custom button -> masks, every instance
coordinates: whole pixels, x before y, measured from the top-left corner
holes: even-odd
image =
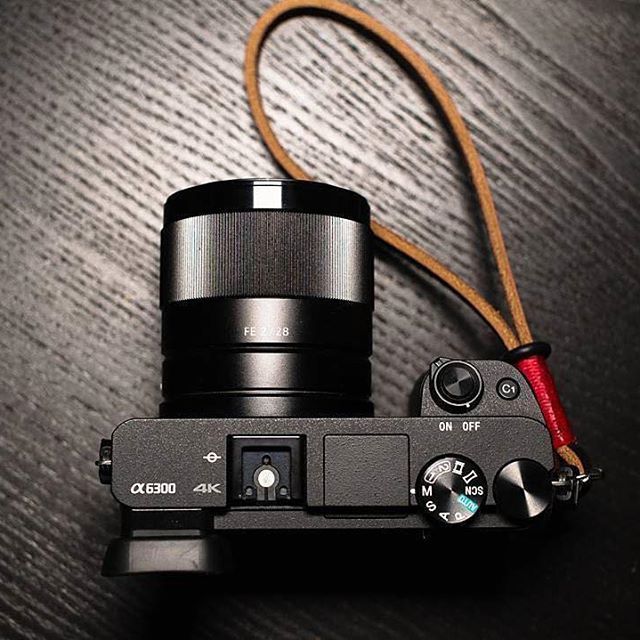
[[[497,387],[497,392],[500,397],[506,400],[514,400],[519,396],[520,392],[520,387],[517,381],[511,378],[503,378],[498,382]]]

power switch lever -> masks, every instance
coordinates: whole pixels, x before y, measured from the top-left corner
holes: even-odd
[[[479,372],[476,367],[467,362],[456,360],[443,361],[439,360],[432,365],[431,372],[431,393],[436,404],[446,411],[453,413],[463,413],[469,411],[475,407],[481,399],[483,391],[483,383]]]

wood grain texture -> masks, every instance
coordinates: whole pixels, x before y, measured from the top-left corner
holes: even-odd
[[[443,638],[635,637],[638,621],[639,392],[640,250],[639,3],[608,0],[500,0],[358,1],[360,6],[405,36],[440,74],[470,126],[487,166],[519,284],[536,335],[554,343],[553,365],[568,410],[583,441],[610,475],[577,513],[556,523],[547,537],[420,546],[391,537],[367,541],[319,538],[300,543],[277,539],[258,550],[246,548],[245,573],[229,581],[111,581],[98,577],[103,546],[117,531],[117,511],[107,491],[97,483],[93,464],[99,439],[127,416],[154,414],[159,398],[158,250],[162,203],[168,194],[187,185],[231,177],[279,175],[257,137],[246,106],[241,71],[244,39],[268,1],[6,0],[0,4],[0,508],[0,638]],[[278,28],[263,57],[263,91],[275,125],[286,145],[316,177],[355,188],[369,198],[378,217],[419,241],[499,303],[500,297],[480,223],[455,152],[433,109],[389,59],[346,27],[307,17]],[[380,249],[376,266],[374,397],[379,414],[404,414],[413,380],[435,355],[488,356],[499,354],[499,344],[473,316],[440,287]]]

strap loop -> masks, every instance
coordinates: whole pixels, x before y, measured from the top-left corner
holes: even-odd
[[[369,15],[338,0],[282,0],[271,7],[261,16],[251,32],[247,42],[244,66],[244,75],[250,109],[262,139],[275,160],[291,177],[302,180],[311,180],[310,176],[296,163],[279,142],[265,112],[259,88],[258,67],[261,49],[270,32],[279,22],[303,13],[313,13],[340,20],[363,32],[411,70],[418,81],[434,99],[451,131],[470,174],[486,228],[515,331],[496,308],[491,305],[481,294],[430,254],[401,235],[375,220],[371,222],[372,231],[380,239],[424,268],[449,287],[490,325],[510,351],[534,342],[531,333],[513,275],[489,184],[478,152],[467,128],[453,101],[439,79],[423,59],[401,38]],[[528,379],[537,396],[558,455],[569,464],[584,472],[584,464],[572,446],[575,441],[557,394],[551,375],[542,357],[538,357],[533,365],[525,360],[519,362],[521,371]]]
[[[422,58],[402,39],[368,14],[336,0],[284,0],[274,5],[263,14],[254,27],[247,42],[244,69],[245,81],[250,109],[263,140],[276,161],[291,176],[297,179],[310,180],[310,176],[296,163],[279,142],[264,111],[258,83],[258,65],[261,48],[270,32],[277,23],[302,13],[320,13],[330,18],[339,19],[364,32],[395,55],[397,59],[410,67],[438,105],[453,134],[470,174],[485,223],[510,312],[515,326],[515,333],[501,314],[481,294],[426,251],[374,219],[371,225],[375,235],[392,247],[418,263],[447,285],[479,314],[495,331],[509,350],[521,344],[531,342],[532,338],[511,268],[490,188],[478,153],[467,128],[454,103],[439,79]]]

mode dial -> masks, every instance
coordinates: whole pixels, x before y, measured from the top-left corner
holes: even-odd
[[[440,407],[449,412],[460,413],[471,410],[479,401],[482,395],[483,389],[482,379],[476,367],[467,362],[456,360],[449,360],[432,369],[431,380],[431,390],[433,399]]]
[[[418,505],[428,517],[439,524],[450,525],[458,525],[466,522],[478,514],[487,497],[487,483],[483,472],[477,464],[464,456],[453,454],[438,458],[428,464],[421,470],[416,483],[415,495]]]

